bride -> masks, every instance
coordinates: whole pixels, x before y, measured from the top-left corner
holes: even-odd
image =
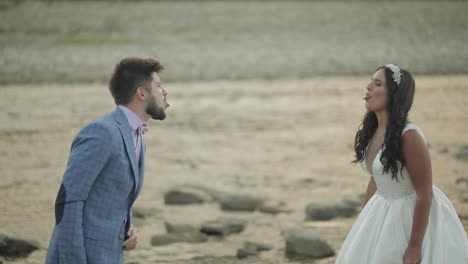
[[[360,163],[362,169],[370,175],[364,206],[343,244],[336,261],[337,264],[413,264],[468,264],[468,241],[467,236],[454,208],[446,196],[436,187],[432,185],[431,161],[425,137],[418,127],[408,121],[408,113],[412,105],[415,89],[415,82],[409,72],[391,64],[387,64],[378,68],[370,80],[364,100],[367,111],[360,129],[356,134],[355,143],[356,162]]]

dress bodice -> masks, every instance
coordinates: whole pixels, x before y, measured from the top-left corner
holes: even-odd
[[[401,170],[403,177],[398,177],[399,181],[392,179],[391,173],[383,173],[383,165],[380,161],[382,149],[377,154],[370,167],[378,190],[365,204],[340,249],[335,264],[401,264],[412,234],[414,223],[414,216],[419,213],[417,207],[416,194],[409,176],[409,172],[405,169]],[[468,240],[463,226],[453,205],[443,192],[436,187],[432,185],[432,196],[429,213],[421,248],[421,264],[468,264]],[[413,124],[409,124],[402,130],[402,135],[409,130],[416,130],[421,137],[427,143],[418,127]],[[364,157],[360,164],[364,171],[367,171]]]
[[[408,172],[405,166],[402,171],[402,178],[399,171],[398,176],[398,181],[392,178],[392,175],[390,171],[386,173],[383,172],[383,165],[380,159],[382,153],[382,149],[386,146],[383,146],[378,152],[375,157],[374,161],[372,163],[372,172],[369,172],[366,167],[366,156],[361,160],[360,164],[363,170],[372,175],[376,184],[377,188],[376,193],[384,197],[389,198],[396,199],[405,198],[410,198],[414,196],[415,192]],[[416,125],[410,123],[405,126],[402,132],[402,136],[407,130],[416,130],[426,143],[427,144],[426,140],[422,132]],[[399,167],[401,170],[401,163],[399,163]],[[366,151],[367,154],[367,148]]]

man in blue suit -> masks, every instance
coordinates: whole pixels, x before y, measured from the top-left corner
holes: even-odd
[[[151,118],[155,120],[164,120],[166,116],[165,111],[169,105],[166,100],[167,92],[161,85],[159,74],[164,68],[158,61],[152,59],[126,58],[117,64],[109,84],[109,88],[117,107],[112,113],[99,118],[81,130],[72,143],[70,156],[56,200],[55,207],[56,224],[51,239],[45,264],[110,264],[123,263],[123,250],[134,250],[137,244],[137,229],[131,224],[132,216],[131,209],[142,188],[144,174],[145,146],[142,140],[142,134],[148,129],[146,121]]]

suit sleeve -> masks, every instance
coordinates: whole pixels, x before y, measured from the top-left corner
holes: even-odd
[[[72,144],[69,160],[55,204],[56,224],[58,231],[58,240],[60,259],[65,260],[69,264],[80,264],[87,263],[86,258],[86,251],[84,246],[83,229],[82,223],[83,217],[83,206],[94,183],[110,156],[111,149],[112,135],[109,130],[105,125],[97,123],[92,123],[83,129],[77,136]]]

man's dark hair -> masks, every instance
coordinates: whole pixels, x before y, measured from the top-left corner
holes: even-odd
[[[109,89],[117,105],[126,105],[130,103],[138,87],[143,87],[148,90],[152,81],[152,72],[160,73],[164,68],[163,65],[158,61],[150,58],[146,59],[138,58],[125,58],[118,63],[115,68],[109,83]]]

